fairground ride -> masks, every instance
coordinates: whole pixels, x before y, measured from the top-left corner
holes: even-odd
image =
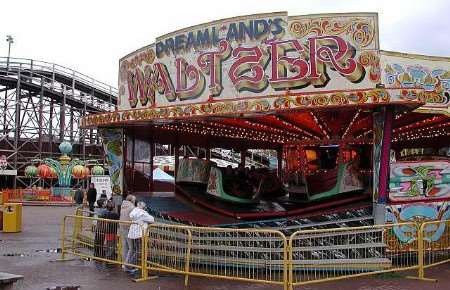
[[[169,190],[184,196],[228,221],[283,218],[320,210],[364,204],[372,209],[376,223],[409,221],[425,217],[432,220],[448,217],[450,210],[446,204],[450,197],[448,149],[450,132],[449,112],[450,59],[383,51],[379,47],[377,14],[371,13],[289,16],[285,12],[238,17],[216,21],[181,30],[159,37],[155,42],[120,59],[118,110],[86,116],[82,120],[82,129],[103,129],[106,153],[113,161],[116,193],[145,191],[155,193],[151,169],[148,173],[149,179],[136,179],[136,156],[146,156],[149,168],[153,168],[154,144],[171,144],[175,150],[175,186]],[[244,167],[248,149],[269,149],[277,151],[278,161],[276,171]],[[238,169],[221,168],[209,159],[212,148],[232,149],[241,153],[242,167]],[[179,147],[185,145],[205,148],[197,158],[180,157]],[[407,152],[417,150],[431,154],[406,161]],[[164,212],[172,212],[192,222],[192,215],[171,211],[170,206]],[[214,215],[202,213],[196,221],[204,222]],[[218,217],[212,224],[226,221]]]

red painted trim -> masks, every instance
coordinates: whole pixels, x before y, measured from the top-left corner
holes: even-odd
[[[450,198],[442,198],[430,199],[423,198],[419,199],[410,201],[394,201],[389,199],[389,205],[405,205],[419,203],[424,203],[441,202],[450,201]]]

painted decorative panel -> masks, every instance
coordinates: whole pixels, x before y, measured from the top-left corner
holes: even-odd
[[[416,88],[422,88],[424,91],[421,98],[426,104],[417,110],[424,112],[433,112],[450,113],[450,58],[438,57],[431,57],[425,56],[381,51],[382,81],[386,88],[403,88],[407,89]]]
[[[395,240],[388,239],[391,241],[390,248],[409,250],[417,249],[417,245],[418,229],[422,222],[437,221],[442,221],[450,219],[450,208],[448,202],[432,202],[428,203],[418,202],[420,203],[415,203],[400,205],[391,205],[386,208],[386,223],[393,223],[393,224],[409,222],[415,222],[417,226],[405,225],[393,226],[393,234],[398,238]],[[449,234],[449,229],[446,222],[431,224],[424,227],[424,239],[427,243],[427,245],[431,245],[435,248],[447,248],[450,246],[447,238]]]
[[[112,192],[115,194],[121,195],[123,192],[123,133],[122,129],[104,129],[100,131],[103,141],[103,145],[106,157],[107,166],[111,179]]]
[[[450,199],[450,162],[445,160],[441,161],[422,161],[396,162],[391,164],[390,179],[390,187],[389,200],[396,202],[408,202],[420,200]]]

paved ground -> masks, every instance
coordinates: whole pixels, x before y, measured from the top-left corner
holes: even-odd
[[[26,276],[24,281],[18,284],[16,289],[31,290],[44,290],[50,287],[80,285],[82,289],[100,290],[105,289],[149,290],[178,289],[184,288],[183,280],[181,276],[165,274],[154,280],[141,283],[135,283],[124,273],[118,269],[97,268],[92,262],[78,260],[78,259],[66,262],[54,262],[60,257],[56,250],[59,246],[58,241],[61,220],[64,215],[74,213],[74,208],[50,207],[24,207],[23,232],[16,234],[8,234],[0,233],[0,272],[8,272]],[[423,282],[405,279],[405,273],[380,275],[368,278],[349,280],[298,287],[295,289],[318,290],[369,290],[412,290],[416,289],[439,290],[450,289],[450,264],[446,264],[427,271],[427,276],[437,278],[438,283]],[[281,289],[281,287],[258,284],[253,284],[230,281],[200,278],[191,278],[188,290]]]

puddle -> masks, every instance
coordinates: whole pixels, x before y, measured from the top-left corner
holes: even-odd
[[[32,254],[26,253],[5,253],[7,254],[2,254],[2,256],[9,257],[28,257],[32,256]],[[57,248],[55,249],[50,249],[36,250],[33,252],[38,253],[61,253],[61,248]]]
[[[55,249],[51,249],[39,250],[35,250],[35,252],[40,253],[61,253],[61,248],[57,248]]]
[[[8,254],[4,254],[1,256],[10,257],[22,257],[31,256],[30,254],[18,253],[6,253]]]
[[[76,290],[80,289],[80,286],[56,286],[54,287],[46,288],[46,290]]]

